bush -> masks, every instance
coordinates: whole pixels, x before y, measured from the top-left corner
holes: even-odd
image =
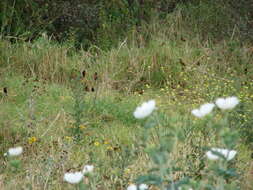
[[[0,2],[0,36],[10,38],[15,41],[17,39],[32,40],[40,36],[43,32],[59,41],[73,41],[77,47],[83,47],[86,49],[92,45],[96,45],[104,49],[108,49],[115,45],[118,45],[118,41],[124,39],[133,30],[139,31],[143,24],[150,24],[150,21],[157,20],[166,20],[167,16],[176,9],[181,11],[186,28],[193,28],[194,34],[199,34],[205,38],[211,38],[219,40],[232,35],[239,34],[246,40],[251,36],[252,31],[250,22],[253,16],[251,12],[249,0],[245,0],[238,3],[233,0],[213,1],[196,1],[174,0],[120,0],[116,1],[80,0],[57,0],[53,1],[49,0],[4,0]]]

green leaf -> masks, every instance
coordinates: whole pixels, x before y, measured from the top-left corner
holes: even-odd
[[[89,186],[81,182],[81,183],[78,184],[79,190],[88,190],[89,188]]]
[[[20,168],[21,164],[21,161],[19,160],[11,160],[10,163],[10,165],[16,169]]]
[[[159,151],[159,150],[154,149],[150,151],[149,150],[149,155],[154,163],[158,165],[161,165],[166,163],[167,161],[167,154],[164,152]]]
[[[219,176],[223,176],[225,178],[223,179],[228,179],[232,177],[237,177],[238,175],[236,172],[235,168],[231,168],[226,170],[224,169],[218,168],[217,167],[216,172]]]
[[[149,174],[151,175],[147,175],[141,176],[136,179],[136,183],[139,184],[146,183],[144,184],[155,185],[159,185],[163,182],[162,178],[156,175],[155,175]]]

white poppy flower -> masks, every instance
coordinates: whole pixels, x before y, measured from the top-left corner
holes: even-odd
[[[207,155],[208,159],[213,160],[217,160],[221,158],[216,154],[213,153],[216,152],[222,155],[226,158],[227,161],[229,161],[233,159],[237,153],[237,151],[233,150],[224,149],[216,148],[212,148],[211,150],[206,152],[206,157]]]
[[[94,166],[92,165],[85,165],[82,172],[84,173],[82,174],[85,174],[93,172],[94,168]]]
[[[17,156],[21,154],[22,154],[23,150],[23,148],[21,147],[17,147],[15,148],[10,148],[8,151],[8,155],[11,156]]]
[[[128,186],[127,189],[128,190],[137,190],[137,186],[134,184],[132,184]]]
[[[200,111],[199,109],[195,109],[190,112],[195,116],[199,118],[203,117],[203,115]]]
[[[218,98],[215,103],[216,103],[216,104],[219,108],[223,110],[232,109],[239,103],[239,99],[237,97],[233,96],[233,97],[222,98]]]
[[[149,100],[148,102],[144,102],[141,106],[137,107],[135,111],[134,112],[134,117],[138,119],[140,119],[144,118],[148,116],[152,113],[155,108],[155,101],[153,100]]]
[[[144,184],[140,184],[138,187],[139,187],[139,190],[147,190],[148,189],[148,185]],[[135,184],[132,184],[128,186],[127,189],[128,190],[137,190],[137,187]]]
[[[195,109],[190,112],[195,116],[200,118],[203,117],[208,114],[212,111],[215,105],[212,103],[208,103],[201,105],[199,109]]]
[[[144,184],[140,184],[139,186],[139,190],[147,190],[148,189],[148,185]]]
[[[75,173],[68,172],[70,173],[65,173],[64,176],[64,180],[69,183],[74,184],[76,184],[80,182],[83,178],[83,173],[81,172],[73,172]]]

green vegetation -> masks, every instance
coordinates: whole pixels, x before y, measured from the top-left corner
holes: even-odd
[[[56,12],[48,13],[49,18],[44,18],[47,7],[42,8],[45,2],[59,11],[62,5],[59,0],[58,5],[46,1],[23,5],[21,1],[9,1],[11,6],[1,6],[0,61],[0,145],[0,189],[82,189],[113,190],[126,189],[130,183],[148,184],[150,190],[163,189],[190,189],[251,190],[253,185],[252,167],[253,129],[253,52],[249,25],[252,18],[247,8],[247,0],[237,4],[233,1],[195,1],[188,3],[181,1],[146,1],[130,1],[136,5],[131,7],[129,1],[97,2],[86,2],[87,6],[81,6],[79,11],[89,9],[85,16],[90,23],[76,23],[63,29],[57,26],[54,19],[62,14]],[[215,102],[216,98],[235,96],[241,101],[233,110],[225,111],[214,108],[213,112],[203,118],[196,118],[190,111],[208,102]],[[94,171],[78,185],[69,184],[63,180],[64,173],[81,171],[86,164],[94,165]],[[157,109],[147,118],[138,120],[132,115],[136,107],[151,99],[155,99]],[[237,150],[234,160],[228,161],[218,152],[213,153],[221,159],[213,162],[207,159],[206,152],[214,147]],[[4,155],[10,147],[23,146],[23,154],[14,158]],[[239,7],[245,7],[244,11],[234,11]]]

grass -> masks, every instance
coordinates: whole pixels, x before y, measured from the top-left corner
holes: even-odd
[[[7,95],[3,91],[0,95],[1,106],[0,110],[1,122],[0,142],[1,146],[0,189],[72,189],[73,186],[63,181],[63,176],[66,171],[74,171],[81,170],[84,164],[95,164],[95,173],[93,177],[95,189],[124,189],[141,174],[147,172],[152,165],[146,149],[141,147],[140,143],[143,133],[144,122],[136,120],[133,116],[133,111],[141,102],[151,99],[156,99],[158,110],[158,117],[163,119],[158,128],[164,135],[178,128],[182,129],[186,135],[186,141],[176,143],[175,148],[172,153],[172,159],[178,162],[184,173],[175,172],[173,176],[174,181],[187,174],[196,178],[202,175],[203,151],[196,150],[196,143],[200,143],[204,146],[216,145],[220,143],[215,136],[206,139],[198,132],[189,127],[199,122],[190,114],[191,110],[206,102],[214,101],[217,97],[236,96],[240,99],[243,109],[238,109],[233,113],[230,127],[240,131],[240,141],[236,147],[239,153],[236,160],[233,164],[240,174],[240,178],[235,180],[240,189],[251,190],[252,169],[248,166],[253,163],[250,157],[252,151],[252,120],[253,82],[252,51],[249,45],[240,43],[237,39],[226,40],[215,43],[209,40],[203,41],[198,37],[186,30],[180,12],[170,18],[177,18],[176,22],[171,19],[164,23],[154,23],[150,26],[143,27],[143,32],[137,33],[134,29],[127,39],[109,51],[104,51],[97,47],[92,47],[89,51],[75,50],[71,44],[57,44],[45,36],[33,42],[22,42],[14,44],[4,40],[0,40],[0,87],[9,89]],[[74,105],[76,97],[72,87],[81,87],[78,92],[82,98],[84,111],[80,121],[80,138],[77,142],[71,132],[77,122],[72,115],[76,112]],[[20,158],[22,162],[21,168],[17,171],[12,168],[7,158],[2,155],[10,148],[19,145],[24,147],[24,152]],[[147,143],[148,149],[160,145],[155,130],[151,130],[151,138]],[[98,73],[98,79],[94,80],[94,73]],[[221,114],[217,114],[216,119],[221,118]],[[82,77],[83,70],[87,75]]]

